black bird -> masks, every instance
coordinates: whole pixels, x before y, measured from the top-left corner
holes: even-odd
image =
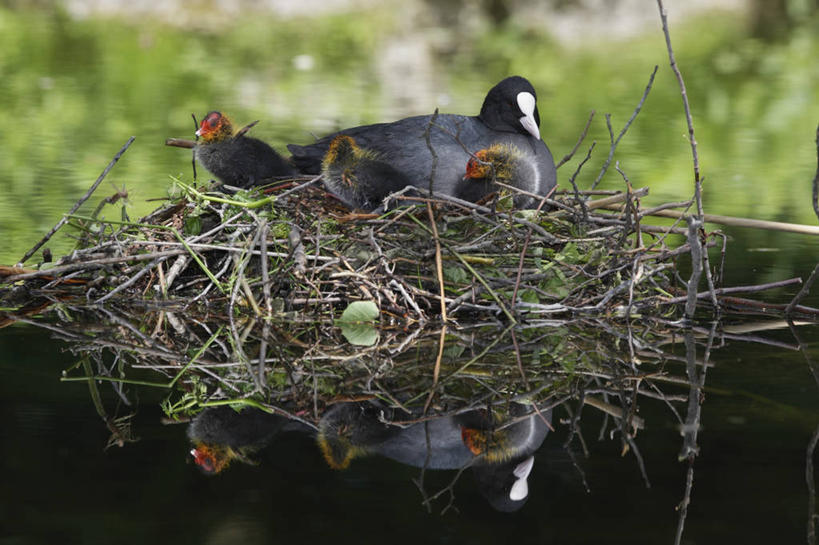
[[[265,142],[245,135],[245,129],[234,134],[232,123],[228,117],[217,111],[211,111],[206,115],[196,133],[201,139],[195,146],[195,156],[202,165],[225,184],[244,188],[265,183],[272,178],[290,176],[296,173],[292,166]]]
[[[433,188],[435,192],[456,196],[463,180],[463,169],[474,152],[500,143],[514,146],[535,164],[538,174],[537,194],[545,196],[556,184],[556,172],[552,154],[540,137],[539,126],[540,120],[536,102],[536,92],[528,80],[519,76],[512,76],[501,81],[488,92],[478,116],[467,116],[448,114],[437,115],[431,124],[433,115],[416,116],[389,123],[384,123],[346,129],[306,146],[288,145],[293,163],[299,171],[308,174],[317,174],[321,171],[323,159],[336,135],[341,134],[353,137],[358,146],[378,154],[379,160],[388,164],[406,176],[419,189],[428,189],[434,158],[427,143],[427,135],[437,159],[434,171]]]

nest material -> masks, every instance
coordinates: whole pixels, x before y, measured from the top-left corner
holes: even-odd
[[[78,293],[92,301],[176,300],[188,304],[229,305],[230,313],[322,319],[334,316],[351,301],[372,300],[382,312],[407,321],[427,322],[439,318],[516,320],[574,314],[607,314],[660,304],[669,294],[674,257],[686,251],[686,246],[672,250],[665,243],[673,228],[648,228],[661,233],[646,238],[647,227],[639,225],[639,193],[614,196],[625,204],[621,214],[593,213],[578,195],[561,195],[544,203],[551,211],[503,210],[510,197],[479,205],[451,199],[420,199],[404,196],[406,205],[381,216],[351,213],[314,183],[294,186],[296,182],[229,196],[202,192],[182,184],[184,195],[138,222],[74,221],[83,231],[78,249],[47,271],[6,271],[6,282],[26,280],[28,293]]]

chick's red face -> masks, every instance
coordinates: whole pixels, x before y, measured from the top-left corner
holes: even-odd
[[[486,160],[486,154],[485,150],[480,150],[474,155],[476,156],[470,158],[467,164],[465,178],[472,179],[478,179],[486,177],[488,173],[489,167]]]
[[[227,123],[225,123],[225,119],[221,113],[216,111],[212,111],[206,115],[200,124],[200,127],[195,134],[202,137],[206,140],[212,139],[226,128]]]

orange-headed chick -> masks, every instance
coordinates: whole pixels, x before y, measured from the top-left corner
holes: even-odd
[[[500,192],[505,189],[495,183],[497,182],[514,187],[532,194],[539,194],[539,173],[533,160],[527,156],[516,147],[508,144],[496,143],[475,153],[468,161],[466,167],[466,173],[460,185],[457,196],[462,199],[473,202],[477,202],[493,192]],[[528,208],[537,204],[534,198],[521,193],[514,192],[514,202],[516,208]]]
[[[326,188],[352,209],[360,209],[370,211],[380,208],[385,197],[404,188],[411,183],[407,176],[379,158],[375,152],[359,147],[353,138],[342,134],[333,139],[322,162],[322,176]]]
[[[244,188],[265,183],[275,178],[295,175],[295,170],[291,165],[267,144],[257,139],[240,134],[234,134],[233,126],[228,117],[217,111],[211,111],[203,119],[196,133],[200,138],[195,148],[195,156],[206,169],[226,184]]]

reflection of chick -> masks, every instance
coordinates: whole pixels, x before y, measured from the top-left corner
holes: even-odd
[[[299,422],[289,420],[285,417],[250,408],[238,412],[230,407],[207,408],[195,417],[188,427],[187,434],[193,445],[191,453],[197,466],[206,474],[220,474],[234,459],[254,465],[251,456],[271,441],[278,434],[287,431],[313,431]]]
[[[293,175],[295,171],[292,166],[268,145],[260,140],[245,136],[242,131],[234,136],[233,126],[229,119],[218,111],[212,111],[207,114],[196,133],[202,140],[195,145],[195,156],[204,167],[226,184],[241,187],[248,187],[261,184],[272,178]]]
[[[322,163],[322,173],[325,187],[352,209],[374,210],[380,206],[384,198],[391,193],[399,191],[411,184],[407,177],[387,163],[379,159],[376,153],[359,147],[351,136],[339,135],[333,139]]]
[[[494,144],[489,147],[478,151],[467,163],[465,176],[459,187],[459,198],[473,202],[477,202],[491,193],[503,189],[494,183],[498,182],[512,186],[530,193],[539,194],[539,174],[534,162],[516,147],[508,144]],[[525,208],[535,206],[534,198],[521,194],[515,194],[514,200],[516,208]]]
[[[319,431],[317,439],[320,449],[329,466],[334,469],[346,469],[354,458],[372,451],[387,439],[398,432],[400,428],[388,426],[379,422],[378,409],[375,405],[368,403],[341,403],[330,408],[322,418],[319,424]]]

